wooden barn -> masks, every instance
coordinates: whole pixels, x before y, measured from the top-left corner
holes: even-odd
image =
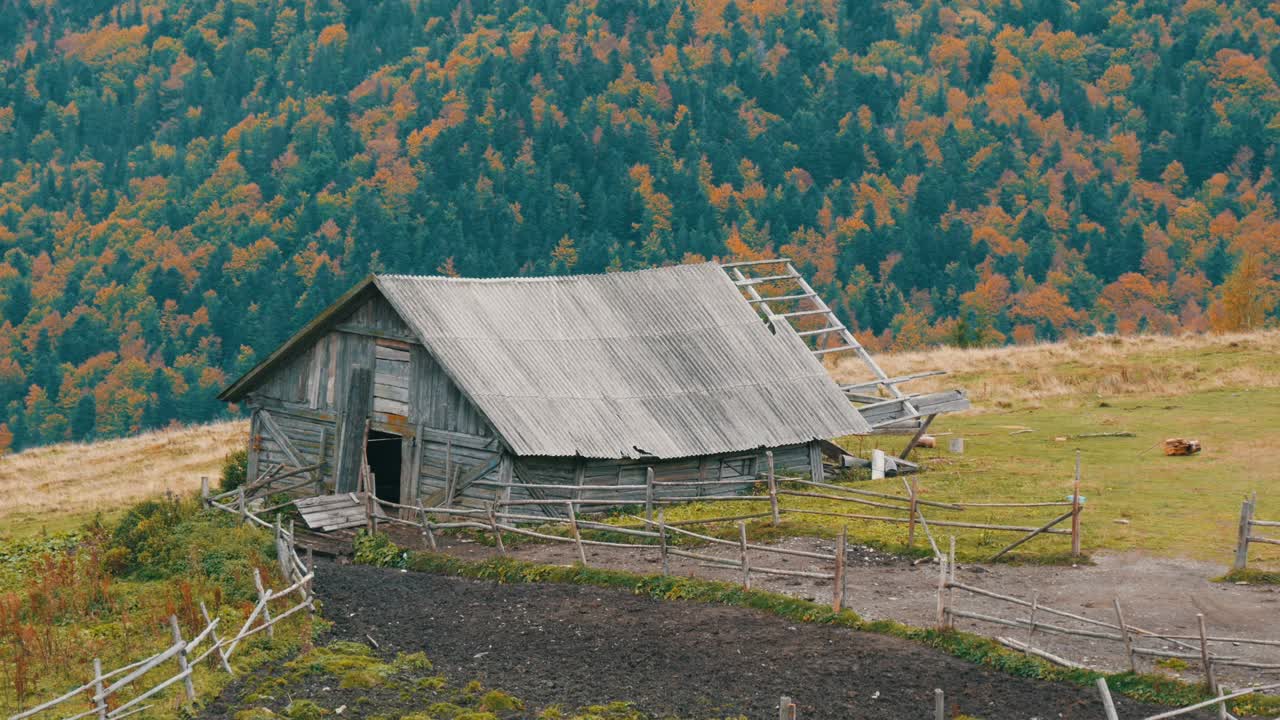
[[[603,499],[633,502],[643,497],[650,468],[656,480],[707,479],[755,481],[769,451],[778,471],[822,474],[823,452],[840,452],[827,439],[873,431],[796,330],[784,323],[766,323],[736,281],[720,265],[705,263],[631,272],[563,277],[484,279],[382,275],[366,278],[220,395],[221,400],[247,405],[252,414],[248,477],[252,480],[288,468],[318,492],[357,492],[361,467],[369,467],[377,498],[406,505],[475,505],[494,500],[548,498],[556,493],[521,485],[620,486],[617,492],[594,491]]]

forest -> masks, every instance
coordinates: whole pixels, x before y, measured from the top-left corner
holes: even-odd
[[[879,350],[1037,342],[1086,334],[1242,330],[1276,323],[1280,235],[1275,203],[1280,132],[1280,4],[1145,0],[955,0],[651,0],[635,3],[486,0],[129,0],[9,0],[0,14],[0,450],[120,434],[233,413],[214,394],[369,272],[501,275],[598,272],[713,259],[792,256],[868,346]]]

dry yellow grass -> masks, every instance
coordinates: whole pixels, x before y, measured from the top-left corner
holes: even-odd
[[[1093,337],[1027,346],[966,349],[945,347],[916,352],[883,355],[876,358],[890,376],[942,369],[949,375],[913,381],[903,387],[914,393],[958,387],[965,388],[978,411],[1015,407],[1035,407],[1048,399],[1067,398],[1086,403],[1098,398],[1140,394],[1164,396],[1219,389],[1280,387],[1280,331],[1273,330],[1243,334],[1165,336]],[[850,354],[835,361],[831,371],[842,382],[869,380],[869,374],[858,360]]]
[[[216,481],[225,456],[247,442],[247,422],[231,421],[152,432],[130,437],[90,443],[63,443],[0,457],[0,535],[23,534],[46,527],[51,530],[65,528],[99,512],[108,513],[138,501],[163,494],[167,490],[184,493],[198,490],[202,474]]]

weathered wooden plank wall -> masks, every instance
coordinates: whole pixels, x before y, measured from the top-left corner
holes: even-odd
[[[425,347],[413,340],[411,331],[384,298],[374,297],[334,324],[326,334],[275,370],[250,394],[249,406],[267,409],[302,461],[325,464],[320,473],[328,486],[343,491],[354,490],[366,417],[375,429],[403,436],[401,503],[439,499],[448,487],[456,504],[475,506],[503,497],[501,444],[488,420],[465,396]],[[708,480],[742,480],[744,489],[764,471],[764,451],[651,462],[538,457],[520,458],[511,464],[511,477],[518,483],[619,487],[623,490],[535,491],[538,497],[517,486],[508,491],[512,499],[608,499],[640,504],[645,498],[646,467],[652,467],[657,481]],[[281,444],[255,422],[250,464],[259,468],[292,463]],[[809,473],[810,453],[804,444],[775,449],[775,465],[779,473]],[[654,497],[680,497],[712,492],[705,488],[658,487]],[[739,488],[730,485],[715,492],[722,495]]]

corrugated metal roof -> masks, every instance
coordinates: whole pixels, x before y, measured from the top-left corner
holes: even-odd
[[[707,263],[632,272],[547,278],[470,279],[393,275],[376,276],[375,284],[517,454],[603,458],[650,456],[670,458],[770,447],[867,432],[872,430],[790,328],[773,335],[718,265]]]

